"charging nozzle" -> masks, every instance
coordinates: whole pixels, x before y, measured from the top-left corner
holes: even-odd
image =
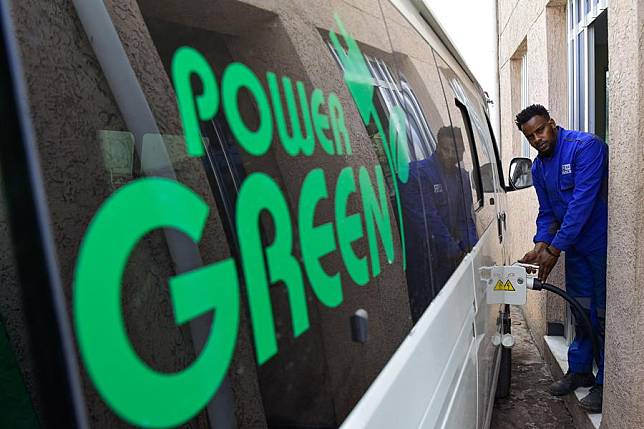
[[[580,317],[580,321],[593,338],[592,344],[594,357],[596,362],[600,361],[599,347],[600,341],[594,329],[587,313],[577,300],[564,291],[549,283],[540,281],[537,277],[538,266],[517,262],[509,266],[480,267],[481,282],[487,287],[487,304],[525,305],[527,298],[527,288],[536,291],[545,290],[560,296],[568,302],[575,310],[575,317]],[[493,344],[511,347],[514,343],[514,338],[497,335],[493,339]]]
[[[539,269],[539,265],[530,264],[517,261],[512,266],[518,266],[524,268],[526,271],[526,285],[527,289],[535,290],[538,291],[542,289],[542,282],[537,278],[537,274]]]
[[[543,283],[536,277],[534,277],[528,276],[527,281],[527,288],[533,290],[538,291],[542,290],[543,287]]]

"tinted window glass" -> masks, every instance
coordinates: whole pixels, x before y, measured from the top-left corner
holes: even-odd
[[[40,409],[40,398],[36,395],[34,370],[30,355],[30,348],[23,304],[12,245],[4,189],[4,185],[0,178],[0,386],[0,427],[39,427],[39,421],[36,411]]]
[[[474,108],[478,103],[472,92],[463,84],[456,74],[440,56],[436,54],[436,59],[442,82],[453,126],[461,131],[462,138],[456,138],[458,144],[462,143],[463,154],[461,158],[462,166],[468,173],[468,182],[464,189],[465,199],[472,201],[472,217],[476,225],[477,234],[479,238],[494,219],[496,215],[495,208],[489,204],[490,198],[494,198],[495,185],[493,173],[489,172],[491,158],[490,153],[482,138],[482,134],[487,126],[484,118],[477,114]]]
[[[461,168],[459,158],[462,154],[458,142],[462,141],[460,129],[452,128],[445,103],[445,99],[431,47],[389,1],[382,2],[388,31],[393,47],[394,66],[400,86],[401,101],[409,130],[410,153],[409,174],[409,181],[400,184],[408,260],[407,271],[408,288],[412,313],[415,320],[420,316],[434,296],[439,293],[464,256],[471,248],[477,239],[469,201],[463,198],[463,184],[468,180],[465,170]],[[414,149],[421,146],[425,151]]]
[[[86,34],[76,12],[67,3],[13,3],[36,135],[69,315],[73,320],[90,423],[102,427],[119,427],[125,424],[200,427],[339,427],[413,326],[404,260],[400,182],[409,181],[409,160],[429,160],[437,147],[437,127],[423,115],[425,100],[410,80],[399,77],[378,2],[366,12],[342,5],[336,9],[275,2],[186,2],[141,0],[107,8],[116,33]],[[361,66],[374,81],[366,88],[355,85],[338,63]],[[35,29],[53,28],[70,43],[58,43]],[[99,37],[111,50],[94,52],[90,39]],[[328,42],[352,55],[335,59]]]

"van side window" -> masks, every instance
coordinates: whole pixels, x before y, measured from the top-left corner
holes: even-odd
[[[377,109],[383,113],[382,117],[390,117],[396,106],[404,111],[408,150],[408,166],[409,176],[406,181],[399,180],[391,173],[381,149],[382,138],[372,125],[367,127],[386,177],[396,180],[401,202],[404,233],[407,262],[406,267],[406,277],[412,320],[416,322],[450,277],[464,256],[478,239],[472,214],[471,202],[463,198],[463,182],[468,182],[468,174],[459,164],[458,140],[462,143],[461,129],[451,127],[440,80],[435,65],[431,49],[415,30],[410,26],[408,36],[414,36],[404,42],[420,47],[425,62],[418,62],[397,52],[393,55],[393,61],[385,60],[386,56],[365,55],[374,84],[377,89],[375,100]],[[392,204],[395,205],[393,183],[388,180]],[[393,38],[392,42],[396,47],[401,41]],[[396,22],[406,22],[402,16]]]
[[[484,123],[479,120],[478,116],[473,114],[472,106],[474,106],[473,95],[461,81],[456,74],[440,56],[436,54],[436,60],[453,126],[463,130],[463,157],[458,161],[463,163],[463,167],[469,172],[469,183],[464,185],[464,194],[471,199],[473,212],[472,217],[476,225],[477,237],[481,236],[496,217],[495,207],[490,204],[490,199],[494,197],[495,186],[493,174],[481,174],[483,166],[490,164],[490,155],[487,148],[483,143],[480,130]]]
[[[480,170],[481,170],[480,157],[478,154],[479,148],[474,144],[475,140],[472,129],[471,121],[466,106],[454,98],[454,102],[460,112],[461,116],[457,119],[465,126],[466,134],[466,139],[470,149],[471,159],[473,167],[471,171],[471,185],[475,192],[473,196],[474,209],[477,210],[484,205],[483,194],[483,185]],[[456,141],[462,142],[463,138],[462,137]]]
[[[440,292],[462,260],[478,240],[473,214],[471,198],[466,198],[470,170],[461,161],[463,154],[461,148],[466,128],[452,124],[432,49],[421,34],[393,6],[385,16],[388,23],[392,44],[395,48],[394,54],[395,64],[402,86],[408,85],[413,88],[417,105],[422,117],[430,126],[433,146],[428,157],[413,161],[410,165],[410,181],[400,189],[407,208],[403,210],[405,214],[405,228],[411,231],[425,231],[427,239],[426,248],[419,244],[420,234],[413,235],[407,244],[414,243],[416,252],[408,251],[410,262],[407,268],[408,286],[413,315],[418,316],[429,300],[423,295],[422,278],[431,278],[434,295]],[[415,117],[406,110],[410,123]]]
[[[464,183],[469,183],[468,172],[458,164],[463,152],[456,149],[462,144],[461,129],[449,126],[442,126],[437,133],[437,148],[430,157],[410,163],[410,179],[401,189],[403,197],[405,226],[409,232],[409,264],[407,268],[407,276],[412,305],[412,314],[419,298],[412,295],[421,291],[422,279],[427,277],[426,269],[423,265],[429,259],[429,266],[434,294],[438,293],[454,271],[466,253],[471,250],[471,243],[475,243],[477,239],[476,231],[472,216],[471,201],[463,196]],[[422,231],[424,227],[428,240],[427,247],[423,247],[417,231]]]
[[[490,140],[490,144],[492,147],[494,154],[494,162],[496,165],[496,172],[498,179],[498,183],[500,187],[500,190],[505,188],[505,182],[500,155],[501,149],[495,137],[491,122],[488,114],[484,113],[486,121],[487,127],[487,134]]]
[[[426,205],[424,189],[429,189],[430,185],[423,182],[418,174],[418,165],[424,162],[434,153],[436,146],[436,139],[421,111],[415,94],[410,85],[396,71],[392,66],[393,60],[386,61],[373,55],[364,54],[364,58],[376,91],[373,98],[374,106],[382,123],[382,127],[372,121],[365,126],[386,179],[391,206],[397,205],[396,193],[398,189],[403,217],[397,216],[398,226],[402,223],[406,256],[406,270],[407,289],[412,319],[415,323],[439,290],[432,276]],[[409,173],[405,181],[400,180],[392,170],[385,152],[385,145],[393,127],[402,125],[392,123],[392,116],[396,110],[404,112],[403,124],[405,131],[407,166]],[[330,43],[328,44],[340,68],[344,68],[335,47]]]

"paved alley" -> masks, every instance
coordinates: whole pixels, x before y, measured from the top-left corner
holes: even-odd
[[[550,370],[542,358],[528,330],[519,307],[512,307],[512,332],[515,336],[516,342],[512,352],[512,376],[511,393],[508,398],[495,400],[491,429],[530,428],[536,429],[547,428],[574,428],[573,421],[562,399],[551,396],[548,392],[548,386],[553,380]]]

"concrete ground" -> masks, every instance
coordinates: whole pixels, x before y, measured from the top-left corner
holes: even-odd
[[[555,429],[566,428],[575,428],[573,420],[562,399],[551,396],[547,390],[549,385],[553,380],[550,370],[539,353],[528,330],[523,315],[518,307],[512,307],[512,332],[516,340],[512,353],[512,372],[511,395],[505,399],[497,399],[494,406],[491,429],[530,428],[534,429],[549,428]]]

